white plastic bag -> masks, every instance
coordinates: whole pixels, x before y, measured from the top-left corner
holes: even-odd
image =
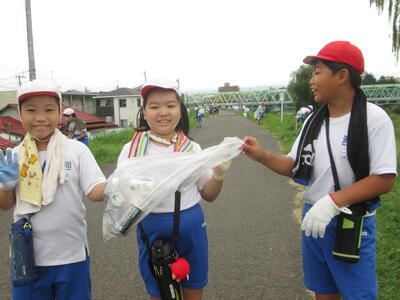
[[[196,154],[191,152],[178,152],[138,157],[128,160],[123,161],[108,179],[105,191],[105,199],[107,202],[103,217],[103,237],[106,241],[118,236],[125,234],[141,221],[154,207],[158,205],[165,195],[175,193],[176,190],[181,189],[194,184],[206,171],[218,165],[239,155],[243,141],[236,137],[227,137],[218,145],[210,147]]]

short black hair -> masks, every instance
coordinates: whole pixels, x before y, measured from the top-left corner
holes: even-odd
[[[144,118],[144,116],[143,111],[146,106],[148,97],[152,92],[159,91],[169,91],[175,94],[176,97],[180,105],[180,110],[181,116],[179,121],[176,127],[175,128],[176,131],[182,130],[186,136],[188,136],[190,128],[188,112],[186,107],[178,93],[172,90],[168,90],[163,88],[156,87],[148,91],[147,93],[143,99],[143,103],[137,114],[137,121],[138,127],[135,129],[138,131],[145,131],[150,130],[150,127],[148,123]]]
[[[339,71],[344,68],[348,70],[349,72],[349,76],[350,82],[353,88],[356,89],[360,87],[361,85],[361,77],[359,73],[352,67],[347,64],[343,63],[335,62],[318,58],[316,58],[311,61],[311,65],[314,67],[318,62],[322,62],[325,65],[335,74]]]

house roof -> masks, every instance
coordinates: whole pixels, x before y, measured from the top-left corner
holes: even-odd
[[[3,150],[4,150],[8,148],[13,148],[17,145],[16,144],[8,140],[1,137],[0,138],[0,149]]]
[[[26,131],[23,127],[21,122],[18,120],[8,116],[0,116],[0,131],[4,132],[4,131],[13,133],[13,134],[21,136],[25,136],[26,132]]]
[[[119,88],[111,91],[105,92],[99,92],[94,98],[110,97],[117,96],[140,96],[140,94],[141,86],[138,86],[134,88]]]
[[[75,108],[71,107],[72,108],[73,108],[77,117],[85,121],[86,125],[88,129],[103,128],[114,128],[118,127],[118,125],[113,123],[108,123],[102,118],[96,116],[79,110]],[[9,118],[19,123],[16,128],[22,128],[22,124],[20,121],[10,117],[1,117],[4,118]],[[7,107],[11,107],[17,110],[17,104],[8,104]],[[62,118],[62,122],[60,123],[65,126],[67,122],[66,118]],[[62,111],[63,111],[70,106],[62,105]],[[23,136],[26,134],[25,128],[24,131]],[[0,126],[0,131],[3,131]],[[8,130],[6,131],[12,131],[10,130],[6,129]]]

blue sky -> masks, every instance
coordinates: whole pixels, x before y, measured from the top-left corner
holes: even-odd
[[[38,78],[53,78],[63,90],[70,89],[110,90],[118,86],[133,87],[143,83],[145,70],[148,80],[154,78],[179,79],[183,91],[214,89],[226,82],[243,87],[277,85],[286,85],[290,79],[290,74],[299,68],[305,55],[316,54],[326,43],[335,40],[347,40],[358,46],[364,53],[366,70],[378,77],[384,75],[400,77],[400,69],[391,50],[391,29],[386,12],[379,16],[375,7],[369,7],[369,0],[284,0],[278,1],[256,0],[204,0],[200,1],[184,0],[114,0],[31,0],[33,26],[35,59]],[[1,46],[0,53],[0,90],[17,88],[17,75],[24,75],[27,81],[28,59],[24,0],[1,0],[0,5]]]

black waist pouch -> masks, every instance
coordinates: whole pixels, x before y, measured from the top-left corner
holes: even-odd
[[[33,283],[38,277],[37,271],[35,266],[33,244],[33,239],[32,226],[29,220],[24,218],[12,223],[9,238],[10,247],[11,271],[10,280],[14,286],[21,286]]]
[[[345,262],[350,263],[357,263],[360,257],[361,235],[363,225],[363,221],[366,210],[365,206],[352,205],[348,207],[352,212],[352,214],[347,214],[342,212],[338,215],[337,220],[335,247],[332,253],[335,259]]]

